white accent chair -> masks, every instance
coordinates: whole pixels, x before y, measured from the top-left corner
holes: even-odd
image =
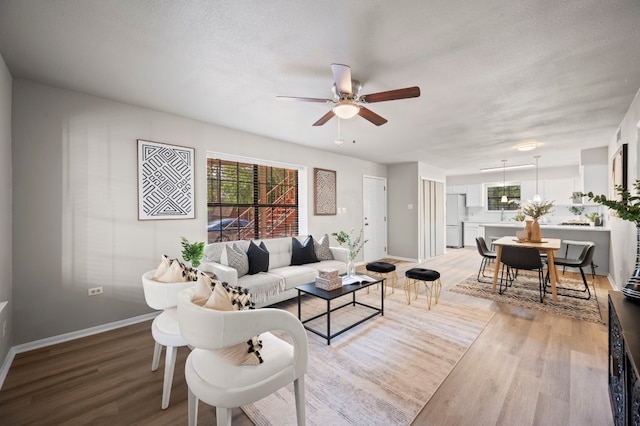
[[[155,343],[151,370],[155,372],[158,368],[162,347],[166,347],[165,366],[161,409],[166,409],[169,404],[176,357],[178,347],[187,346],[187,343],[182,336],[179,329],[176,310],[178,293],[183,290],[195,286],[197,281],[170,283],[165,283],[152,280],[155,270],[146,272],[142,276],[142,283],[146,302],[151,308],[164,311],[153,320],[151,330]]]
[[[178,294],[178,314],[180,330],[186,341],[194,348],[186,360],[185,375],[188,388],[188,425],[196,426],[199,400],[216,407],[217,426],[231,426],[232,408],[252,403],[269,395],[292,382],[294,383],[296,413],[298,426],[304,425],[306,421],[305,413],[304,380],[308,363],[308,343],[306,333],[300,321],[289,312],[271,308],[237,311],[221,311],[205,308],[192,303],[194,289],[187,289]],[[220,355],[216,350],[247,341],[258,334],[264,345],[260,352],[264,362],[258,365],[236,366]],[[280,330],[291,336],[291,345],[268,331]]]

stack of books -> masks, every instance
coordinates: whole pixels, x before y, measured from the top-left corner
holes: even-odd
[[[342,280],[338,273],[338,269],[323,269],[319,271],[319,276],[316,278],[315,283],[316,287],[328,291],[336,289],[342,287]]]

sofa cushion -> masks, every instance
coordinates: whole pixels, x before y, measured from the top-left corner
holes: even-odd
[[[247,251],[249,266],[248,274],[254,275],[260,272],[267,272],[269,268],[269,253],[265,245],[262,241],[258,247],[252,240]]]
[[[328,260],[334,260],[333,255],[330,249],[329,241],[329,237],[326,233],[321,239],[317,241],[314,238],[314,251],[316,256],[319,261]]]
[[[244,291],[230,288],[222,283],[216,283],[211,295],[203,306],[206,308],[224,311],[229,311],[242,310],[251,303],[249,294]],[[262,343],[257,335],[244,343],[240,343],[232,346],[214,351],[235,365],[257,365],[263,362],[262,358],[259,351],[262,347]]]
[[[181,262],[174,258],[169,267],[162,275],[155,278],[156,281],[166,283],[184,282],[188,280],[187,279],[185,273],[185,266]]]
[[[305,265],[303,264],[318,262],[317,258],[314,251],[313,236],[308,236],[302,244],[297,238],[293,237],[292,240],[292,248],[291,265]]]
[[[226,266],[229,266],[237,270],[239,278],[248,273],[249,269],[249,263],[247,254],[238,244],[234,243],[233,245],[227,244],[221,254],[221,259],[220,263]]]

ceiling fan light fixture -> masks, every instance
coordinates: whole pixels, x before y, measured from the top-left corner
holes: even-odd
[[[346,100],[339,103],[333,107],[333,111],[335,115],[342,119],[348,119],[352,118],[358,114],[360,109],[359,105],[349,100]]]

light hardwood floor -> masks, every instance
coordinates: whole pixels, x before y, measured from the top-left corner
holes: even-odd
[[[537,311],[512,307],[447,291],[451,287],[477,271],[480,260],[475,249],[457,249],[421,265],[441,271],[443,286],[441,298],[491,309],[496,314],[459,363],[415,419],[413,425],[611,425],[612,420],[607,391],[607,326],[569,319]],[[0,424],[15,425],[183,425],[187,423],[187,396],[183,367],[189,349],[179,348],[170,405],[167,410],[160,410],[163,362],[157,372],[150,372],[153,345],[149,321],[117,330],[17,355],[0,392]],[[598,277],[595,282],[603,316],[607,318],[606,296],[610,286],[605,277]],[[199,424],[215,424],[215,409],[200,403]],[[240,409],[235,409],[233,424],[239,426],[252,424]],[[405,297],[400,290],[392,297]]]

